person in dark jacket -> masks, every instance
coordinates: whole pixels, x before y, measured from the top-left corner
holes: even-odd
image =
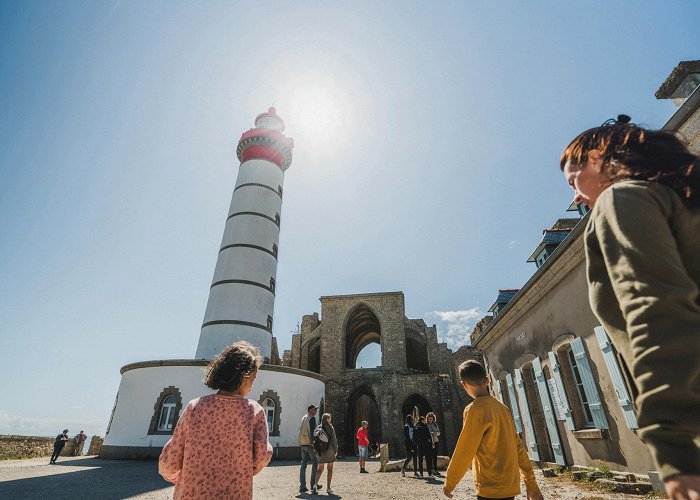
[[[54,448],[53,453],[50,460],[50,464],[55,464],[57,459],[69,438],[68,437],[68,429],[64,429],[62,433],[57,436],[54,443]]]
[[[406,457],[401,472],[403,477],[405,477],[405,470],[411,460],[413,461],[413,466],[414,476],[418,476],[417,467],[416,447],[413,439],[414,431],[413,418],[410,414],[405,417],[404,436],[404,442]]]
[[[432,443],[429,430],[428,429],[425,416],[419,416],[419,423],[415,426],[413,435],[415,444],[417,449],[420,477],[423,477],[423,460],[425,459],[429,476],[433,476],[431,461],[429,459],[429,455],[431,451]]]

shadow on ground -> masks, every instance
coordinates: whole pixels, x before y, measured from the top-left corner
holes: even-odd
[[[63,460],[59,459],[55,465],[47,466],[50,470],[50,474],[43,474],[39,477],[29,477],[6,480],[0,479],[0,499],[36,499],[41,498],[62,499],[93,499],[116,500],[163,490],[172,486],[158,474],[157,462],[148,463],[133,461],[101,460],[97,459]],[[39,465],[37,472],[44,472],[43,467]]]

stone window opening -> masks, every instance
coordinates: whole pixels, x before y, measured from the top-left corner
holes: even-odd
[[[182,397],[179,389],[174,386],[169,386],[161,392],[154,406],[154,413],[151,420],[148,435],[169,435],[173,434],[178,419],[182,408]]]
[[[426,342],[418,333],[410,330],[405,331],[406,349],[406,354],[407,368],[417,370],[423,372],[430,372],[430,367]]]
[[[281,407],[279,395],[274,390],[269,389],[264,391],[259,400],[260,405],[262,406],[265,413],[266,420],[268,427],[268,432],[270,436],[280,436],[280,424],[281,420],[280,416],[281,412]]]
[[[356,369],[358,355],[370,344],[379,344],[381,350],[382,346],[381,341],[381,327],[378,318],[372,310],[366,304],[359,304],[348,315],[345,326],[345,368]]]

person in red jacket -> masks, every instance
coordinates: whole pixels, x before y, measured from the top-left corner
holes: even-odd
[[[361,426],[358,430],[356,436],[358,440],[359,459],[360,469],[360,473],[367,473],[365,466],[366,461],[368,458],[368,450],[369,442],[367,434],[368,422],[366,421],[362,421]]]

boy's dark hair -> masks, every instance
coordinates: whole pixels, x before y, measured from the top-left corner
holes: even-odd
[[[459,365],[459,373],[461,381],[471,384],[476,385],[484,382],[487,376],[484,366],[475,360],[468,360]]]
[[[239,388],[243,381],[250,376],[251,373],[255,372],[262,363],[262,358],[257,348],[248,342],[240,341],[229,346],[218,356],[211,361],[204,381],[205,385],[212,389],[228,391],[234,391]]]

